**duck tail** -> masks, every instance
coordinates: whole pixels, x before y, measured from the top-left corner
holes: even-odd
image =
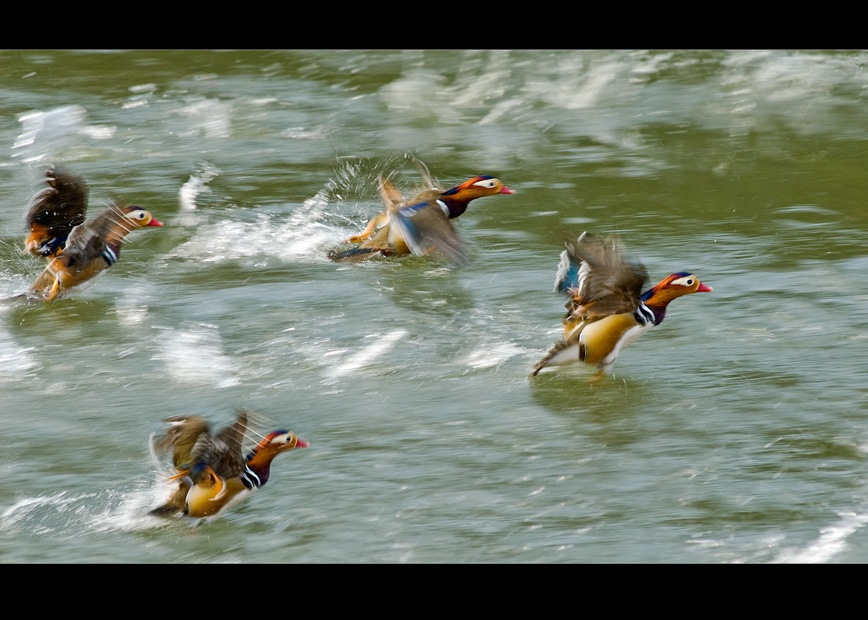
[[[339,252],[333,251],[328,254],[329,259],[335,262],[359,262],[373,257],[381,253],[380,249],[376,248],[369,248],[357,247]]]

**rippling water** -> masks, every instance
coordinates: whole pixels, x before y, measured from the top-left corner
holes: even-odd
[[[866,370],[866,215],[868,55],[861,52],[739,51],[0,51],[0,298],[24,292],[42,266],[22,254],[23,213],[48,163],[64,164],[87,179],[94,209],[115,197],[147,207],[167,226],[130,235],[119,263],[80,297],[48,304],[5,304],[0,307],[0,562],[864,562],[868,557]],[[564,301],[550,291],[562,243],[584,231],[619,234],[656,280],[674,271],[692,270],[715,291],[674,302],[664,323],[622,354],[608,378],[591,384],[588,370],[570,367],[527,380],[527,374],[556,338]],[[269,485],[221,519],[198,526],[145,515],[167,492],[147,445],[166,416],[193,412],[225,425],[242,405],[312,443],[275,461]],[[518,193],[476,200],[457,223],[473,260],[460,270],[418,257],[339,266],[325,255],[378,210],[377,174],[394,170],[404,192],[421,181],[407,154],[413,152],[448,186],[478,174],[495,174]]]

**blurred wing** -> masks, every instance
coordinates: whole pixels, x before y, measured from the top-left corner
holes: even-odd
[[[392,234],[398,234],[414,254],[422,256],[433,254],[439,254],[449,261],[459,265],[464,264],[468,261],[463,244],[448,218],[436,203],[423,202],[398,209],[391,214],[390,223]]]
[[[431,175],[427,165],[411,153],[407,153],[407,157],[412,160],[419,170],[422,176],[426,189],[431,190],[439,189],[439,184]]]
[[[248,411],[241,409],[237,420],[231,425],[220,431],[216,436],[217,440],[221,441],[230,446],[236,447],[239,452],[242,450],[242,445],[244,441],[248,427]]]
[[[193,448],[191,456],[194,463],[204,462],[208,464],[219,477],[226,478],[238,477],[244,471],[245,461],[242,444],[247,430],[247,412],[242,410],[236,422],[221,431],[215,436],[204,434],[200,435]]]
[[[120,224],[128,233],[132,225],[127,225],[128,219],[119,206],[112,205],[92,219],[74,228],[69,235],[65,248],[61,256],[65,256],[69,265],[83,264],[97,256],[104,255],[109,264],[113,264],[118,258],[119,248],[107,254],[106,240],[110,232]]]
[[[189,469],[193,465],[191,455],[193,447],[200,436],[210,434],[210,425],[205,419],[197,416],[181,416],[172,416],[166,420],[168,427],[163,435],[152,438],[151,443],[152,452],[160,457],[171,453],[174,466],[179,469]]]
[[[78,176],[50,166],[46,172],[46,180],[49,186],[34,197],[24,219],[30,231],[26,241],[27,250],[35,255],[50,256],[63,246],[73,228],[80,225],[85,221],[87,205],[88,189],[86,185]]]
[[[402,195],[388,179],[381,177],[380,180],[380,193],[387,211],[390,211],[399,208],[404,203],[404,199]]]
[[[570,307],[572,316],[590,318],[635,311],[638,306],[642,291],[648,280],[647,269],[639,262],[625,257],[621,243],[617,238],[599,239],[584,233],[574,245],[567,243],[567,248],[562,252],[555,283],[555,290],[571,296]]]

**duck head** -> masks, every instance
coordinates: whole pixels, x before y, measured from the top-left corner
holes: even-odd
[[[163,226],[163,223],[154,218],[148,210],[136,205],[132,205],[121,209],[127,218],[135,224],[135,226],[141,228],[149,226]]]
[[[270,433],[256,445],[247,457],[247,466],[257,474],[263,485],[268,480],[270,472],[270,465],[272,461],[278,454],[297,448],[304,448],[309,447],[309,443],[297,437],[294,433],[284,430],[280,430]]]
[[[644,293],[641,298],[642,302],[652,310],[656,316],[655,325],[664,319],[666,308],[671,301],[682,296],[699,292],[713,292],[712,287],[704,284],[693,274],[686,272],[677,272],[666,277],[659,283]]]
[[[457,217],[465,211],[469,202],[477,198],[498,194],[515,194],[516,192],[506,186],[497,178],[490,176],[476,176],[451,189],[445,191],[440,194],[439,200],[446,204],[449,210],[449,218]]]

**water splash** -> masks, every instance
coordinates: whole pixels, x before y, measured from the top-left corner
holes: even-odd
[[[287,261],[296,260],[310,260],[325,261],[325,248],[338,243],[355,228],[337,226],[329,221],[329,215],[325,209],[329,202],[324,191],[307,200],[286,219],[272,214],[260,214],[252,223],[225,218],[217,222],[200,226],[195,236],[168,254],[168,259],[177,257],[206,262],[222,262],[254,257],[272,257]]]

